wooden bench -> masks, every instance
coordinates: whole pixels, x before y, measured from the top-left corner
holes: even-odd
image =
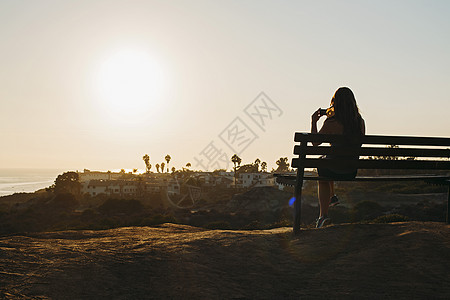
[[[296,235],[300,232],[301,200],[302,189],[304,180],[331,180],[327,178],[314,176],[305,176],[304,172],[305,168],[338,168],[344,166],[359,169],[407,169],[425,170],[435,174],[427,175],[395,176],[358,176],[351,180],[333,180],[337,181],[421,181],[448,186],[447,223],[450,224],[450,171],[438,176],[436,170],[450,170],[450,138],[401,136],[391,136],[369,135],[361,137],[352,137],[341,135],[333,135],[302,133],[295,133],[294,142],[299,143],[294,146],[294,154],[299,156],[293,158],[291,167],[297,169],[297,176],[276,174],[276,181],[281,184],[295,186],[294,195],[296,200],[294,206],[294,221],[293,230]],[[312,146],[312,143],[333,143],[341,145],[357,145],[344,148],[333,148],[328,145]],[[341,155],[340,159],[324,159],[319,156],[330,154],[337,156]]]

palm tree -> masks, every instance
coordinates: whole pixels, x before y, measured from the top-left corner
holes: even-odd
[[[241,161],[242,161],[240,157],[236,154],[234,154],[231,159],[232,163],[233,161],[234,167],[234,174],[235,182],[235,186],[236,188],[237,178],[237,166],[240,166]]]
[[[121,169],[119,173],[121,174],[120,178],[123,179],[125,179],[126,178],[125,169]]]
[[[191,167],[191,163],[189,161],[186,165],[187,168],[190,168]]]
[[[176,169],[175,167],[172,167],[171,171],[172,169],[172,173],[175,173]]]
[[[277,166],[278,164],[277,172],[289,172],[289,167],[288,158],[286,157],[282,158],[280,158],[280,159],[276,161]]]
[[[167,172],[169,172],[169,163],[171,159],[171,156],[169,155],[167,155],[166,154],[165,159],[167,163]]]
[[[267,169],[267,163],[266,162],[262,162],[261,165],[261,169],[264,173]]]
[[[157,164],[155,166],[157,170],[158,174],[160,171],[159,170],[160,166],[161,165]]]
[[[151,166],[149,162],[150,159],[148,154],[145,154],[143,157],[144,163],[145,161],[146,168],[146,172],[149,173],[150,171]]]
[[[165,163],[163,161],[160,165],[161,171],[161,173],[165,173],[164,172]]]
[[[259,167],[261,162],[259,158],[257,158],[254,163],[256,167],[257,171],[258,173],[259,171]]]

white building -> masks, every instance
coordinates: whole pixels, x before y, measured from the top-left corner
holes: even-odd
[[[179,195],[181,188],[177,179],[167,174],[156,174],[144,176],[131,176],[127,179],[124,179],[123,173],[102,172],[86,170],[86,168],[83,173],[79,173],[82,189],[82,193],[86,193],[92,196],[103,194],[110,196],[131,197],[144,195],[150,193],[156,193],[167,191],[168,195]],[[241,188],[248,188],[268,186],[273,186],[283,190],[284,187],[277,184],[275,179],[272,173],[261,172],[255,173],[238,173],[236,187]],[[223,187],[232,188],[235,186],[234,179],[234,172],[204,172],[194,174],[194,177],[205,187]]]
[[[120,178],[124,174],[120,173],[114,173],[109,171],[107,172],[95,171],[91,171],[87,169],[84,169],[83,172],[77,172],[79,176],[79,181],[82,182],[86,182],[92,180],[116,180]]]
[[[90,181],[85,181],[81,183],[81,190],[82,194],[86,193],[92,196],[95,196],[101,194],[108,194],[109,186],[109,181],[99,180],[88,180]]]
[[[276,186],[276,184],[275,179],[271,173],[263,173],[259,172],[257,173],[238,173],[237,181],[236,186],[242,188],[250,188],[254,187],[271,186]]]
[[[165,189],[169,195],[176,195],[180,194],[180,186],[177,180],[172,179],[170,180],[162,179],[164,180],[150,180],[146,181],[126,180],[90,180],[81,182],[81,189],[83,194],[88,194],[92,196],[96,196],[100,194],[105,194],[109,196],[131,197],[144,195],[147,193],[158,193]]]

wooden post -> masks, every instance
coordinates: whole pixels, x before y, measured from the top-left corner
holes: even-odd
[[[307,141],[301,141],[300,146],[299,164],[297,167],[297,172],[295,188],[294,197],[295,197],[294,208],[294,220],[293,231],[296,236],[300,233],[301,221],[301,200],[303,183],[304,173],[304,160],[306,156],[306,149]]]
[[[450,181],[448,181],[448,192],[447,209],[447,214],[446,218],[447,224],[450,224]]]
[[[304,168],[299,168],[297,169],[297,173],[296,182],[294,196],[295,197],[294,208],[294,220],[293,231],[295,235],[296,235],[300,233],[301,221],[301,201],[302,191],[304,172]]]

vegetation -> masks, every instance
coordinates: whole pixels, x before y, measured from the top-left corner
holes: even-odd
[[[261,163],[261,160],[258,158],[257,158],[254,163],[254,165],[256,168],[256,172],[259,172],[259,168]]]
[[[266,172],[267,170],[267,163],[266,162],[262,162],[261,165],[261,170],[262,172]]]
[[[387,223],[400,222],[404,222],[409,220],[409,218],[403,215],[397,214],[390,214],[386,215],[383,215],[374,219],[373,222],[376,223]]]
[[[231,158],[232,163],[233,161],[234,167],[234,178],[235,176],[234,180],[235,186],[237,182],[237,167],[239,167],[242,160],[241,159],[237,154],[234,154]]]
[[[54,185],[52,185],[48,190],[53,191],[57,194],[61,194],[68,193],[75,195],[79,195],[80,194],[81,186],[79,182],[79,177],[78,173],[74,172],[67,172],[58,176],[55,181]]]
[[[12,196],[0,197],[0,235],[13,234],[24,232],[75,229],[104,229],[125,226],[150,226],[167,222],[180,223],[212,229],[263,229],[284,226],[292,226],[292,208],[287,205],[293,191],[291,187],[286,187],[283,198],[275,196],[271,200],[278,199],[281,204],[277,209],[262,209],[263,205],[258,205],[257,201],[261,201],[261,193],[248,200],[246,193],[253,194],[247,189],[227,188],[223,186],[205,187],[202,180],[192,176],[191,164],[187,163],[185,168],[178,170],[172,167],[172,174],[182,179],[185,184],[202,188],[202,196],[189,210],[165,208],[161,205],[162,201],[160,194],[155,194],[123,199],[111,197],[104,194],[95,196],[81,195],[81,186],[77,172],[67,172],[58,176],[52,186],[41,192],[32,194],[17,194]],[[443,200],[429,201],[430,197],[425,194],[447,193],[447,187],[432,185],[419,181],[417,182],[337,182],[335,191],[341,199],[342,205],[330,208],[330,217],[333,223],[364,222],[386,223],[410,220],[431,221],[445,221],[446,205]],[[303,188],[302,219],[305,225],[312,226],[318,213],[317,202],[317,182],[306,181]],[[242,160],[236,153],[231,159],[234,165],[235,181],[239,173],[254,172],[267,172],[267,163],[257,158],[253,163],[241,165]],[[241,193],[250,205],[249,208],[231,209],[230,204],[237,193]],[[287,157],[282,157],[276,161],[277,168],[274,172],[291,172]],[[165,173],[165,165],[169,173],[170,154],[165,156],[166,163],[156,164],[157,173]],[[137,169],[127,175],[123,169],[122,175],[142,181],[145,175],[136,175]],[[150,158],[147,154],[143,156],[147,174],[151,172]],[[360,170],[361,174],[378,171]],[[419,200],[411,201],[412,197]],[[413,172],[395,170],[399,172]]]
[[[15,196],[2,197],[0,203],[0,235],[28,232],[76,229],[105,229],[126,226],[151,226],[168,222],[179,223],[213,229],[265,229],[283,226],[292,226],[292,208],[287,205],[291,193],[278,191],[284,198],[275,195],[268,198],[279,200],[280,206],[275,209],[260,210],[258,205],[251,204],[259,200],[262,194],[247,190],[236,203],[250,203],[248,207],[231,209],[230,203],[236,193],[236,189],[217,188],[205,193],[202,199],[196,202],[194,207],[189,210],[163,208],[154,204],[161,201],[158,195],[141,199],[121,199],[100,195],[93,197],[86,195],[77,197],[70,193],[44,192],[25,196],[19,194]],[[417,203],[387,203],[391,205],[380,205],[381,201],[353,201],[352,191],[343,186],[339,186],[340,194],[344,200],[342,205],[330,208],[329,215],[333,223],[366,222],[384,223],[411,220],[444,222],[447,205],[443,202],[420,201]],[[306,189],[304,196],[312,201],[304,201],[302,205],[302,219],[305,226],[313,226],[318,211],[316,198],[308,194]],[[189,184],[198,186],[200,183],[191,178]],[[21,202],[7,201],[15,197]],[[315,190],[312,184],[310,190]],[[360,194],[357,199],[363,199]],[[259,208],[255,211],[252,207]]]
[[[262,172],[267,172],[267,162],[262,161],[257,157],[253,163],[245,164],[241,166],[242,160],[236,153],[230,158],[234,165],[233,169],[236,175],[240,172],[243,173],[255,172],[253,173]],[[164,158],[166,162],[159,163],[155,165],[156,171],[158,173],[168,173],[171,171],[172,174],[186,172],[191,171],[192,164],[189,161],[185,166],[178,170],[174,167],[170,168],[169,165],[172,157],[168,154]],[[292,171],[289,167],[288,158],[284,157],[276,161],[277,169],[272,169],[272,172],[288,172]],[[142,158],[145,164],[147,174],[151,172],[152,165],[150,162],[150,158],[148,154],[145,154]],[[133,169],[132,174],[136,174],[138,169]],[[224,169],[220,170],[225,172],[228,170]],[[124,174],[126,170],[122,169]]]
[[[98,211],[106,215],[120,215],[124,214],[128,215],[137,214],[143,210],[143,206],[141,202],[136,200],[118,199],[111,198],[106,200],[103,204],[98,207]]]
[[[150,172],[152,165],[150,163],[150,158],[148,154],[145,154],[143,157],[143,159],[145,163],[146,169],[146,173],[150,173]]]
[[[169,163],[171,159],[171,156],[167,154],[165,157],[166,163],[167,161],[167,172],[169,172]]]
[[[277,166],[278,166],[275,172],[279,173],[283,173],[291,171],[290,170],[288,160],[288,158],[287,157],[283,157],[276,161]]]
[[[258,165],[254,164],[247,164],[239,167],[237,171],[239,173],[257,173],[258,171]]]

